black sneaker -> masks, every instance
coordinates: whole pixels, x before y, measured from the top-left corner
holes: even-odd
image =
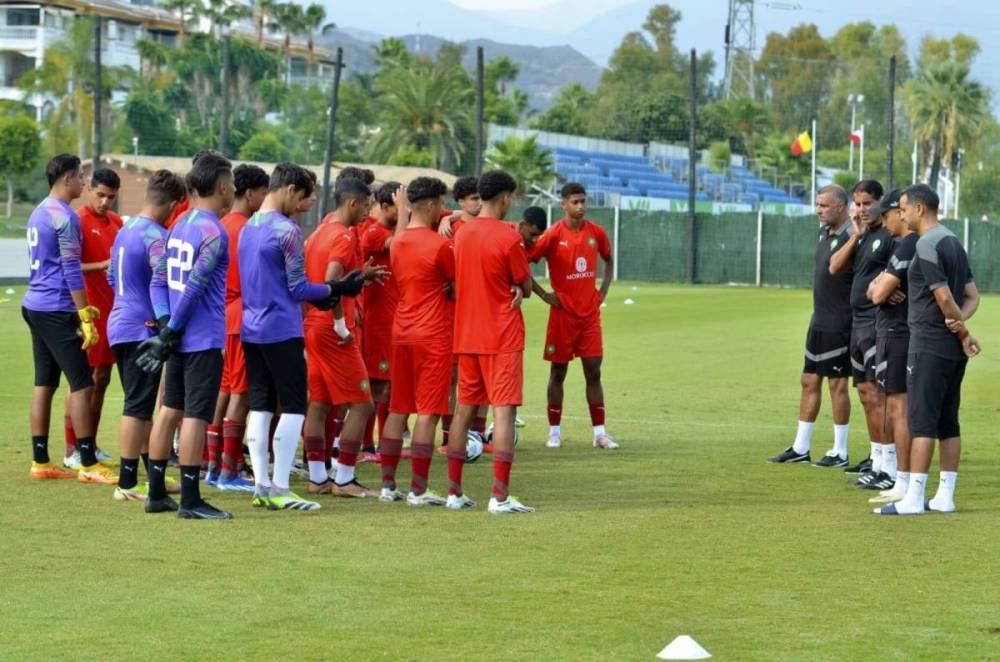
[[[852,474],[862,474],[870,470],[872,464],[870,456],[856,465],[847,467],[844,469],[845,473]]]
[[[147,498],[145,502],[145,512],[147,513],[178,512],[179,507],[178,503],[171,497],[168,495],[158,499],[153,499]]]
[[[869,470],[860,474],[858,478],[850,483],[860,487],[866,487],[877,478],[878,474],[879,473]]]
[[[848,465],[848,457],[841,457],[835,453],[828,453],[813,465],[817,467],[828,468],[844,467]]]
[[[888,490],[894,487],[895,482],[890,475],[884,472],[880,472],[873,475],[871,479],[863,485],[862,484],[863,489],[876,490]]]
[[[768,458],[768,462],[773,463],[810,463],[810,455],[808,451],[803,454],[796,452],[793,447],[789,447],[779,455]]]
[[[179,518],[186,519],[227,520],[234,518],[231,513],[217,509],[202,499],[198,504],[190,508],[181,507],[177,512]]]

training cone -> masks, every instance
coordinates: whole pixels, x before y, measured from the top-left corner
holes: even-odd
[[[632,305],[636,302],[632,299],[630,298],[627,298],[624,302],[625,305]]]
[[[11,295],[15,294],[15,290],[12,288],[8,288],[5,290],[5,294],[10,295]]]
[[[681,635],[676,638],[657,655],[657,658],[667,660],[698,660],[711,658],[711,654],[707,651],[691,637],[687,635]]]

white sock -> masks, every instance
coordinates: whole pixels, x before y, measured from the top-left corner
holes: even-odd
[[[597,425],[593,427],[594,436],[595,440],[602,436],[606,434],[605,425]]]
[[[941,471],[938,488],[934,497],[930,502],[930,507],[934,510],[944,510],[949,511],[954,510],[954,496],[955,486],[957,479],[957,472],[947,471]]]
[[[324,483],[328,478],[326,466],[324,461],[308,461],[309,480],[313,483],[320,484]]]
[[[268,471],[269,463],[268,441],[271,421],[273,417],[273,412],[250,411],[246,423],[246,438],[252,462],[255,484],[261,487],[271,487],[271,482]]]
[[[275,463],[272,481],[275,487],[283,490],[289,488],[289,477],[291,468],[294,461],[305,417],[301,414],[282,413],[277,424],[274,440],[274,447]]]
[[[798,421],[797,433],[793,445],[793,450],[799,454],[804,454],[809,452],[811,445],[813,430],[815,422]]]
[[[336,464],[336,472],[335,483],[342,485],[347,484],[355,479],[355,467],[339,463]]]
[[[907,491],[903,499],[895,505],[897,512],[908,514],[922,513],[924,509],[925,490],[928,476],[926,473],[911,473]]]
[[[883,444],[881,447],[881,470],[890,476],[895,479],[897,475],[897,456],[895,444]]]
[[[550,431],[549,436],[561,436],[561,425],[550,425]]]
[[[849,426],[848,424],[840,425],[834,424],[834,450],[838,456],[844,459],[848,458],[848,448]]]
[[[908,472],[898,471],[896,477],[895,485],[893,489],[896,493],[905,494],[909,485],[910,477],[910,473]]]
[[[877,474],[882,468],[881,459],[882,444],[872,441],[870,443],[871,448],[870,453],[872,464],[872,471]]]

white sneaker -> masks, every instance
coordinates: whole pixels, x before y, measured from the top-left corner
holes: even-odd
[[[593,446],[596,448],[611,450],[619,448],[619,444],[608,434],[604,434],[594,438]]]
[[[402,492],[384,487],[380,490],[379,501],[389,503],[403,500],[406,498]]]
[[[63,467],[71,470],[78,471],[82,469],[82,464],[80,454],[78,450],[75,450],[71,455],[63,458],[62,463]]]
[[[454,510],[460,510],[474,507],[476,502],[464,495],[459,496],[455,495],[450,495],[447,497],[446,508]]]
[[[558,434],[550,434],[546,443],[546,448],[561,448],[561,436]]]
[[[309,477],[308,467],[302,460],[297,458],[293,463],[293,465],[290,471],[290,475],[294,476],[301,479],[308,479]]]
[[[409,493],[406,498],[407,503],[411,506],[417,507],[424,506],[442,506],[447,504],[448,500],[427,489],[424,493],[418,495],[413,492]]]
[[[116,459],[102,449],[98,447],[95,452],[95,455],[99,462],[106,464],[109,463],[117,463]]]
[[[869,503],[880,503],[884,504],[897,502],[902,500],[905,496],[906,490],[897,491],[894,487],[893,489],[881,491],[879,495],[869,499]]]
[[[505,501],[498,501],[494,496],[490,499],[488,507],[488,512],[492,514],[502,514],[529,513],[536,512],[534,508],[522,504],[516,497],[509,496]]]
[[[515,418],[515,428],[524,428],[526,427],[526,423],[521,417],[517,416]]]

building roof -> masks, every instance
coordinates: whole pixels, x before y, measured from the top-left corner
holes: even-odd
[[[346,163],[331,163],[331,182],[344,167],[351,166],[370,169],[374,172],[377,183],[397,181],[407,185],[415,178],[424,176],[435,177],[441,180],[450,188],[455,184],[456,176],[436,169],[404,166]],[[180,175],[185,175],[191,166],[191,159],[187,157],[120,154],[105,154],[105,161],[119,164],[123,167],[130,167],[152,172],[161,169],[170,170]],[[244,161],[234,160],[234,164],[245,163],[259,166],[270,173],[276,164],[268,162]],[[315,172],[322,183],[322,164],[314,165],[302,165]]]

